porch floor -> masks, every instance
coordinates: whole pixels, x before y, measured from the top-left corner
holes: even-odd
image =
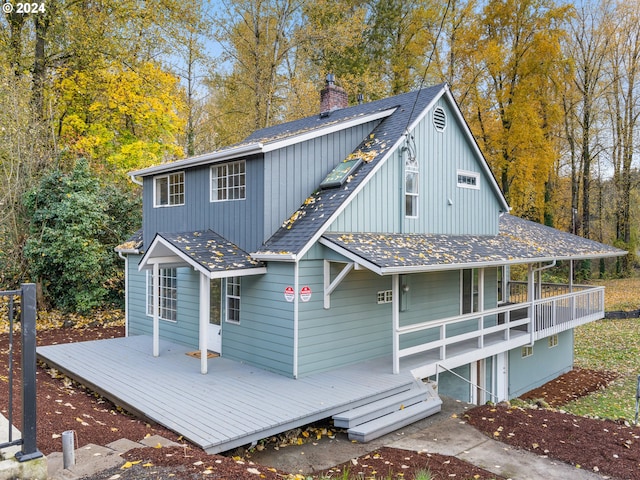
[[[131,336],[122,338],[37,347],[37,354],[40,359],[131,412],[167,427],[210,453],[218,453],[328,417],[393,393],[408,389],[415,381],[410,371],[412,366],[403,361],[401,374],[393,375],[391,358],[383,358],[301,378],[297,380],[221,357],[208,359],[208,375],[200,374],[200,360],[185,354],[193,349],[160,340],[160,357],[152,356],[152,338],[147,336]]]

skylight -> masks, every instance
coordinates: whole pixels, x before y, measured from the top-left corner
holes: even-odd
[[[349,159],[339,163],[332,171],[331,170],[320,184],[320,188],[324,189],[342,186],[349,177],[360,165],[363,160],[358,157],[357,158]]]

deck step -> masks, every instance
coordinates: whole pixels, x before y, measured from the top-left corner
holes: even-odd
[[[442,401],[431,399],[410,406],[363,424],[359,425],[348,430],[348,438],[362,443],[368,442],[374,439],[422,419],[440,412]]]
[[[334,426],[341,428],[351,428],[402,409],[425,400],[426,396],[422,389],[414,388],[413,389],[398,393],[344,412],[333,416]]]
[[[341,425],[349,423],[348,432],[349,439],[365,443],[386,434],[434,414],[440,412],[442,403],[432,384],[417,381],[411,390],[369,404],[334,416],[334,423],[337,427],[336,418]]]

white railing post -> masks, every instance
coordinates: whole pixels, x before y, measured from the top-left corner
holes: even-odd
[[[393,374],[399,374],[400,352],[400,337],[399,322],[400,300],[399,277],[398,273],[397,274],[392,275],[392,312],[393,334]]]

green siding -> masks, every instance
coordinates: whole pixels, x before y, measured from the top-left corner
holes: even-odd
[[[199,276],[189,268],[177,268],[178,279],[177,322],[159,320],[159,337],[193,348],[198,348],[199,302]],[[141,256],[129,255],[128,260],[129,288],[128,293],[128,335],[153,335],[153,318],[146,314],[146,271],[139,272],[137,267]]]
[[[351,271],[348,275],[331,295],[331,309],[323,309],[323,262],[319,260],[300,261],[300,286],[308,285],[312,290],[312,298],[307,302],[301,302],[299,309],[299,350],[298,369],[299,377],[386,355],[391,355],[392,337],[391,304],[377,304],[377,292],[391,289],[391,278],[381,277],[367,271]],[[332,279],[338,272],[340,267],[334,266],[332,270]]]
[[[558,346],[548,348],[548,337],[535,342],[532,355],[523,359],[520,348],[509,351],[509,390],[508,394],[510,398],[514,398],[542,385],[547,382],[572,369],[573,365],[573,351],[574,345],[572,329],[558,334]]]
[[[293,303],[287,302],[284,297],[285,287],[294,285],[293,264],[272,262],[268,266],[268,271],[265,275],[242,277],[241,284],[240,324],[222,322],[222,353],[224,357],[254,365],[288,376],[293,376]]]
[[[404,162],[400,148],[394,153],[330,227],[330,231],[361,232],[386,232],[496,235],[498,231],[498,218],[501,206],[495,192],[491,187],[491,178],[483,173],[480,162],[485,161],[479,157],[463,132],[447,100],[445,96],[436,104],[446,109],[448,127],[442,132],[435,131],[432,121],[432,111],[428,112],[413,132],[420,169],[419,186],[419,215],[416,219],[404,217]],[[457,187],[457,170],[476,172],[480,174],[480,189],[475,189]]]

